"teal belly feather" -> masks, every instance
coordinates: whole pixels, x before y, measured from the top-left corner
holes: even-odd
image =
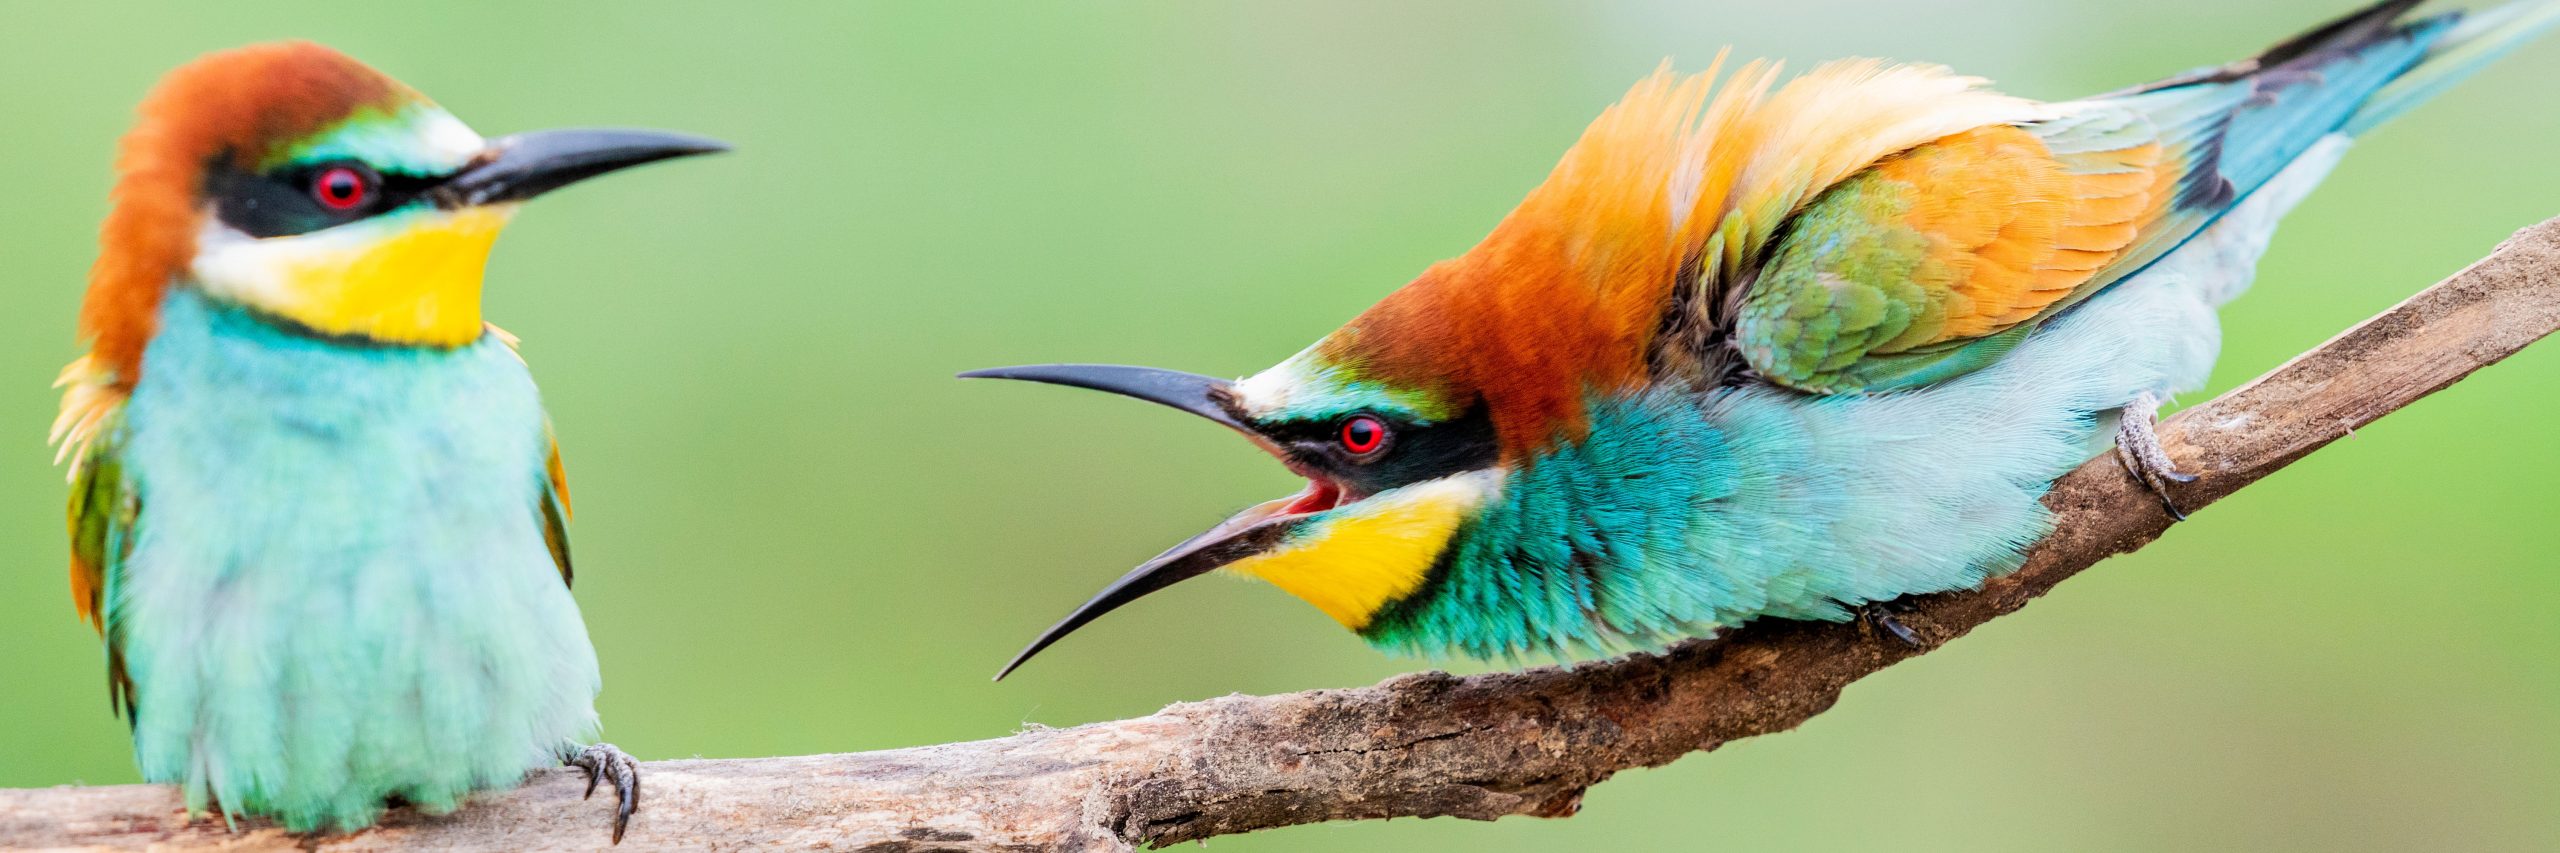
[[[455,351],[369,346],[311,338],[183,288],[173,289],[116,437],[124,478],[140,512],[108,581],[108,624],[133,686],[133,738],[144,778],[181,785],[192,807],[275,816],[290,829],[365,827],[391,797],[430,811],[450,810],[471,791],[515,785],[529,768],[557,763],[561,748],[592,733],[599,671],[578,610],[544,540],[541,510],[549,450],[543,413],[526,366],[494,335]]]

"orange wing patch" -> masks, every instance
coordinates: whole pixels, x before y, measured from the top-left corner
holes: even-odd
[[[564,585],[572,583],[574,575],[567,536],[566,525],[572,513],[564,466],[557,441],[553,437],[546,466],[546,487],[540,507],[544,526],[545,542],[561,575]]]
[[[2053,275],[2044,267],[2066,222],[2071,181],[2038,141],[2011,126],[1967,131],[1886,161],[1873,170],[1876,178],[1902,186],[1908,205],[1902,224],[1927,239],[1926,255],[1913,271],[1916,285],[1937,296],[1926,317],[1871,351],[1888,354],[1953,338],[1979,337],[2034,315],[2035,310],[2067,293],[2072,282]]]
[[[563,519],[573,517],[573,509],[571,504],[569,491],[565,478],[565,467],[556,439],[551,442],[551,449],[546,467],[551,493],[559,505]]]
[[[1881,354],[1996,334],[2035,317],[2091,285],[2134,245],[2173,195],[2178,172],[2155,143],[2100,153],[2056,155],[2033,134],[2013,126],[1996,126],[1956,134],[1877,165],[1876,176],[1908,186],[1911,206],[1904,223],[1930,239],[1930,256],[1921,266],[1924,289],[1945,294],[1943,323],[1919,323],[1872,351]]]
[[[104,567],[75,554],[69,561],[70,590],[75,604],[75,609],[80,619],[102,633],[104,628],[101,606],[104,577]],[[77,535],[75,518],[73,535]]]
[[[1740,303],[1734,337],[1745,362],[1767,381],[1814,393],[1873,391],[1927,384],[1980,367],[2001,354],[2036,322],[2117,280],[2169,245],[2178,229],[2170,213],[2184,159],[2159,143],[2149,122],[2119,111],[2092,110],[2048,122],[1990,125],[1950,134],[1890,157],[1831,187],[1804,208]]]

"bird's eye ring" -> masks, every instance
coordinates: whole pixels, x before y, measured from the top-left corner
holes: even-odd
[[[1388,435],[1388,427],[1376,417],[1364,414],[1353,416],[1344,420],[1341,427],[1339,438],[1342,448],[1355,456],[1364,456],[1378,452],[1385,445]]]
[[[356,166],[342,165],[327,168],[316,174],[311,183],[310,192],[315,201],[330,211],[342,213],[359,209],[371,200],[377,179],[368,171]]]

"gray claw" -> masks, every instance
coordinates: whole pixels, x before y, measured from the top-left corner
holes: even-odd
[[[581,748],[575,755],[565,759],[564,764],[579,768],[586,774],[587,782],[584,798],[591,798],[600,781],[612,781],[618,800],[611,837],[612,843],[618,845],[623,838],[630,818],[638,810],[640,794],[640,775],[637,761],[610,743],[598,743]]]
[[[2170,517],[2178,521],[2186,521],[2187,515],[2175,502],[2170,493],[2170,484],[2194,483],[2196,476],[2177,471],[2153,429],[2158,410],[2166,402],[2152,392],[2139,393],[2122,408],[2116,443],[2119,459],[2126,469],[2157,496]]]

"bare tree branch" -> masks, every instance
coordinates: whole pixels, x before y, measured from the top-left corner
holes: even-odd
[[[1923,651],[1855,625],[1764,621],[1717,640],[1597,664],[1460,678],[1431,672],[1369,687],[1177,704],[1149,717],[972,742],[869,753],[761,759],[649,762],[646,799],[627,849],[787,846],[887,851],[1123,849],[1296,824],[1396,816],[1570,816],[1587,788],[1626,768],[1654,766],[1737,739],[1790,729],[1828,708],[1850,682]],[[2178,494],[2185,507],[2199,508],[2560,328],[2560,219],[2522,231],[2486,259],[2240,389],[2169,420],[2160,432],[2182,469],[2202,476]],[[480,797],[460,813],[439,818],[395,811],[379,828],[344,837],[297,838],[251,824],[232,832],[219,821],[188,821],[166,786],[0,790],[0,846],[198,849],[383,848],[560,849],[602,846],[606,806],[580,802],[575,771],[538,772],[522,789]],[[2062,477],[2046,499],[2059,524],[2019,571],[1974,592],[1923,597],[1899,617],[1933,648],[2023,605],[2094,562],[2147,545],[2171,524],[2158,502],[2106,457]]]

